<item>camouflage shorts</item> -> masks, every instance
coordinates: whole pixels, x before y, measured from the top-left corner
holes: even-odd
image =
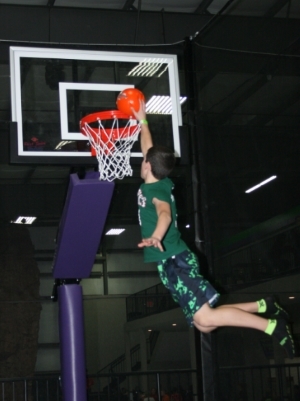
[[[217,302],[220,295],[212,286],[209,282],[200,275],[199,263],[196,255],[188,249],[180,254],[158,262],[158,271],[162,282],[166,288],[170,291],[173,298],[179,304],[183,311],[188,322],[189,326],[193,327],[193,315],[207,302],[211,307]]]

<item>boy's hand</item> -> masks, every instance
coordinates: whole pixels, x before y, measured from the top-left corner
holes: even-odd
[[[132,107],[131,109],[133,114],[138,121],[145,120],[146,120],[146,109],[145,102],[141,100],[140,101],[140,107],[138,111],[135,111]]]
[[[154,247],[159,249],[162,253],[164,250],[164,249],[162,245],[160,240],[159,239],[154,237],[149,237],[151,238],[144,239],[138,244],[138,248],[139,246],[140,248],[154,246]]]

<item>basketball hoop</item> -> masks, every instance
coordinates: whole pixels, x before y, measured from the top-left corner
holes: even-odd
[[[96,156],[98,161],[99,166],[100,180],[112,181],[115,179],[121,179],[132,174],[132,169],[130,165],[130,152],[133,145],[137,139],[140,131],[140,126],[137,121],[131,118],[127,115],[117,110],[98,112],[83,117],[80,122],[80,132],[88,137],[91,147],[91,152],[92,156]]]

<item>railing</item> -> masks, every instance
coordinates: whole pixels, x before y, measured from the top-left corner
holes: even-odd
[[[219,369],[219,389],[222,389],[222,393],[227,395],[221,400],[240,401],[238,400],[249,401],[273,400],[284,401],[300,401],[299,387],[300,383],[300,364],[287,364],[285,365],[253,366],[247,367],[242,366],[234,367],[224,367]]]
[[[89,375],[93,382],[93,386],[92,391],[87,394],[87,401],[121,401],[122,397],[122,387],[129,389],[128,382],[124,384],[124,380],[130,380],[132,385],[131,389],[135,389],[136,392],[142,388],[141,384],[147,384],[143,391],[155,387],[159,395],[162,388],[191,388],[192,380],[191,374],[196,371],[188,370],[173,370],[171,371],[128,373],[103,373],[95,376]],[[60,375],[37,378],[22,378],[0,379],[1,392],[0,397],[0,401],[62,401],[62,397]],[[185,397],[184,401],[192,401],[191,397]],[[188,395],[188,389],[183,393]]]
[[[300,227],[296,226],[287,230],[271,236],[254,241],[249,234],[249,242],[239,243],[237,238],[235,243],[237,248],[214,260],[214,272],[215,280],[219,282],[223,287],[234,287],[240,285],[253,285],[264,280],[272,279],[286,275],[300,272]]]
[[[248,401],[277,400],[299,401],[300,397],[299,391],[300,379],[300,363],[283,365],[219,367],[217,380],[214,384],[218,401]],[[180,393],[183,401],[203,400],[203,394],[197,395],[197,371],[190,369],[151,371],[141,372],[105,373],[90,376],[94,383],[91,391],[88,395],[88,401],[123,401],[124,391],[128,393],[131,389],[137,392],[145,391],[155,388],[159,396],[161,388],[170,393],[175,387]],[[59,375],[46,377],[0,379],[1,390],[0,401],[62,401]]]
[[[29,378],[20,378],[0,379],[1,388],[0,399],[2,401],[57,401],[62,400],[61,395],[61,383],[59,375],[55,375],[53,376],[45,376]]]
[[[135,399],[140,400],[140,395],[149,391],[154,388],[158,396],[158,401],[160,401],[160,395],[162,388],[168,393],[175,388],[179,390],[182,396],[182,401],[193,401],[194,397],[198,398],[196,394],[197,390],[195,387],[195,394],[192,393],[193,383],[193,375],[195,384],[196,370],[188,369],[181,369],[179,370],[144,371],[142,372],[125,372],[121,375],[115,374],[100,374],[95,378],[96,386],[101,391],[93,392],[90,396],[89,401],[123,401],[124,391],[127,393],[128,399]]]
[[[126,300],[127,322],[131,321],[176,308],[179,306],[172,298],[168,290],[164,286],[162,283],[147,289],[134,294],[127,297]]]

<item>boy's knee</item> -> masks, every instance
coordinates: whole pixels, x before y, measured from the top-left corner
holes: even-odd
[[[206,304],[205,304],[194,314],[193,318],[194,322],[195,322],[199,325],[204,329],[209,328],[215,324],[213,324],[212,315],[212,309]]]
[[[202,330],[201,328],[201,332],[202,331],[206,330],[207,327],[208,329],[211,325],[208,319],[202,318],[198,316],[194,315],[194,322],[195,322],[200,326],[202,326],[200,327],[204,329]]]
[[[195,326],[200,332],[205,333],[210,333],[213,329],[210,327],[205,327],[200,325],[196,325],[195,323]]]

